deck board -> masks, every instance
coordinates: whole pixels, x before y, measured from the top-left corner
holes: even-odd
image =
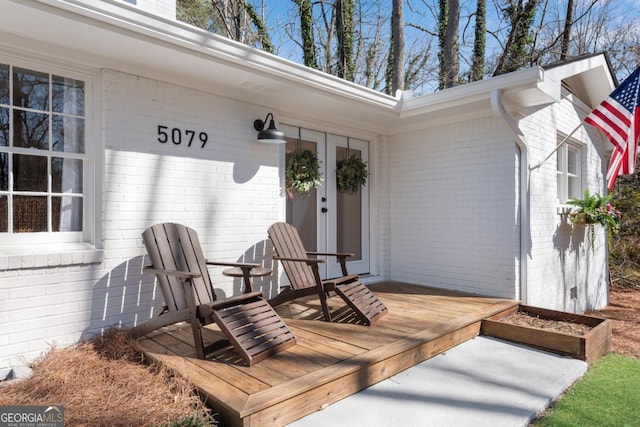
[[[324,322],[318,298],[309,297],[280,306],[276,309],[299,339],[296,345],[251,367],[247,367],[231,348],[224,349],[205,360],[196,359],[189,324],[173,325],[151,333],[140,339],[141,348],[150,357],[187,377],[207,399],[208,403],[221,413],[226,424],[242,426],[285,425],[447,350],[478,335],[481,320],[516,306],[518,301],[474,296],[421,286],[395,282],[387,282],[369,287],[389,309],[389,313],[372,326]],[[205,335],[209,340],[220,336],[215,325],[209,325]],[[332,298],[330,306],[333,311],[339,308],[339,298]]]

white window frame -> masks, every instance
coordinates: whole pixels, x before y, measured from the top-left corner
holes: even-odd
[[[99,130],[99,104],[95,95],[99,91],[96,86],[99,82],[98,71],[93,70],[71,69],[68,64],[59,64],[26,58],[0,51],[0,63],[30,70],[82,81],[85,85],[85,100],[84,111],[85,127],[85,153],[80,155],[67,152],[66,157],[83,159],[83,224],[81,232],[59,232],[54,231],[25,233],[16,233],[10,232],[0,233],[3,243],[0,249],[0,270],[18,268],[18,264],[36,267],[47,266],[98,262],[102,260],[102,251],[97,249],[102,245],[99,238],[101,232],[100,219],[101,206],[98,196],[102,168],[102,153]],[[2,146],[0,151],[24,153],[24,149]],[[30,255],[33,259],[25,260]],[[37,257],[41,262],[34,261]]]
[[[557,195],[559,204],[564,205],[573,197],[580,198],[582,194],[583,183],[583,160],[584,154],[583,145],[574,140],[569,139],[557,151]],[[569,171],[569,154],[575,154],[576,158],[576,168],[575,172]],[[565,139],[565,135],[558,135],[558,143]]]

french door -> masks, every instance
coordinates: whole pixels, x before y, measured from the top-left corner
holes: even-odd
[[[306,249],[310,251],[327,252],[341,252],[354,253],[354,257],[349,258],[348,267],[350,273],[365,274],[370,272],[369,235],[369,185],[362,187],[354,194],[338,191],[336,179],[336,166],[338,162],[354,155],[368,163],[368,141],[360,140],[296,127],[281,125],[287,136],[285,164],[295,150],[307,149],[316,154],[319,160],[323,179],[322,184],[308,193],[301,194],[287,190],[286,203],[286,221],[298,229]],[[327,264],[321,264],[321,275],[325,278],[341,276],[340,264],[333,257],[327,259]]]

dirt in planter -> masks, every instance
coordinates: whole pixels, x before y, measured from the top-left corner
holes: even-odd
[[[500,321],[516,325],[523,326],[533,327],[541,329],[547,329],[568,334],[583,336],[593,328],[584,324],[571,322],[545,319],[539,317],[535,315],[524,312],[515,312],[515,313],[500,319]]]

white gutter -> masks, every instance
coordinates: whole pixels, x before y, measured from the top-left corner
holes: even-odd
[[[283,80],[290,84],[296,84],[306,88],[310,88],[379,107],[388,111],[394,111],[399,100],[383,93],[355,83],[302,65],[287,59],[253,48],[231,39],[211,33],[176,20],[171,20],[143,10],[121,0],[9,0],[14,3],[68,18],[78,22],[112,31],[130,32],[141,37],[148,37],[154,44],[162,45],[175,50],[182,49],[191,55],[202,55],[209,58],[257,73],[268,75],[275,79]]]
[[[520,241],[520,286],[518,299],[527,304],[529,300],[528,289],[528,249],[530,222],[529,215],[528,190],[529,183],[528,150],[524,136],[512,116],[506,112],[502,99],[502,90],[498,89],[493,89],[490,95],[492,109],[496,115],[504,121],[507,129],[511,132],[520,151]]]

